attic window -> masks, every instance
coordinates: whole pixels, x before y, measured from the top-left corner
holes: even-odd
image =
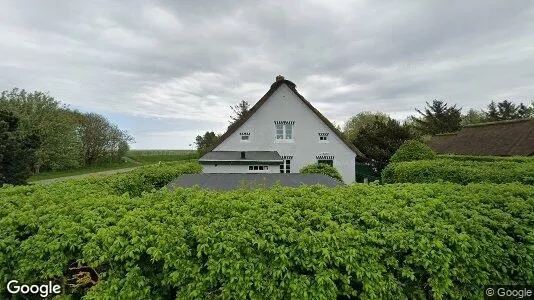
[[[241,137],[241,141],[249,141],[250,133],[248,132],[242,132],[240,133],[239,133]]]
[[[295,121],[274,121],[275,125],[276,134],[276,138],[277,140],[281,140],[285,139],[288,140],[292,140],[293,138],[293,129]]]
[[[319,141],[323,142],[327,142],[328,140],[328,134],[330,133],[318,133],[319,139]]]

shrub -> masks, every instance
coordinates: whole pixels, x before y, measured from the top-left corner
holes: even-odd
[[[310,164],[305,166],[301,168],[299,172],[305,174],[323,174],[331,177],[338,180],[339,181],[343,182],[342,176],[340,174],[336,168],[327,164],[321,164],[318,163],[314,164]]]
[[[14,278],[26,284],[39,284],[52,280],[62,285],[65,297],[93,299],[118,298],[122,299],[261,298],[275,299],[338,298],[410,299],[433,298],[439,299],[482,298],[483,286],[490,283],[515,284],[532,282],[534,278],[534,188],[518,184],[473,184],[465,186],[452,184],[355,185],[330,188],[313,186],[249,191],[217,192],[195,189],[162,190],[137,197],[110,194],[95,182],[69,182],[50,186],[8,187],[0,190],[0,278],[4,289],[7,281]],[[99,275],[96,286],[76,286],[75,274],[68,267],[81,266]],[[0,296],[11,297],[0,289]]]
[[[476,161],[445,159],[436,159],[432,160],[427,160],[393,163],[389,164],[382,172],[382,183],[427,183],[444,181],[462,184],[466,184],[476,182],[488,182],[499,183],[518,182],[526,184],[531,183],[534,176],[534,160],[531,162],[520,162],[500,160],[490,161]]]
[[[434,159],[436,157],[436,153],[429,147],[425,144],[419,141],[415,140],[409,140],[402,144],[399,148],[391,158],[391,162],[411,161],[418,160]]]

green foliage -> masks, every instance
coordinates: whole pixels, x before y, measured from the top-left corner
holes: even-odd
[[[342,131],[346,138],[350,141],[354,141],[363,128],[372,124],[377,120],[383,122],[387,122],[389,118],[387,114],[376,112],[376,113],[365,111],[366,112],[361,112],[354,116],[349,119],[345,124]]]
[[[528,118],[534,115],[532,112],[532,108],[528,108],[525,104],[521,103],[517,105],[505,99],[504,101],[496,103],[493,100],[488,106],[488,110],[486,113],[486,121],[490,122],[497,121],[510,120]]]
[[[380,118],[377,118],[371,123],[364,125],[354,141],[351,141],[356,147],[366,155],[365,161],[358,161],[368,164],[374,172],[374,176],[379,177],[382,170],[389,162],[391,157],[404,142],[412,138],[412,134],[410,131],[409,127],[401,125],[398,121],[388,117],[385,121]]]
[[[410,140],[403,143],[391,158],[391,162],[411,161],[415,160],[419,160],[432,159],[436,157],[436,153],[429,147],[425,144],[419,141],[415,140]]]
[[[38,135],[29,133],[22,133],[19,129],[19,120],[11,113],[0,109],[0,187],[4,184],[25,184],[28,179],[32,175],[33,167],[37,160],[36,155],[36,151],[39,145],[39,139]]]
[[[23,135],[37,134],[40,144],[36,154],[37,160],[32,169],[37,173],[44,171],[54,171],[72,169],[88,165],[97,164],[104,162],[120,161],[122,157],[128,150],[128,143],[134,141],[129,135],[100,115],[92,113],[85,114],[71,109],[47,94],[35,91],[31,93],[16,88],[10,91],[4,91],[0,93],[0,107],[13,113],[20,121],[20,130]]]
[[[481,110],[477,110],[471,109],[464,115],[462,115],[461,119],[461,125],[463,126],[480,123],[486,122],[486,113]]]
[[[476,182],[485,182],[500,183],[519,182],[528,184],[534,176],[534,159],[527,162],[519,162],[511,160],[478,161],[462,160],[439,158],[440,159],[392,163],[385,168],[382,173],[382,183],[426,183],[446,181],[461,184],[466,184]]]
[[[207,132],[202,136],[198,135],[195,142],[199,156],[201,156],[205,154],[210,151],[215,146],[218,141],[220,137],[220,136],[216,134],[213,132]]]
[[[120,161],[124,155],[128,152],[129,148],[128,143],[133,141],[133,137],[120,129],[117,125],[112,123],[104,117],[95,113],[86,113],[84,114],[76,112],[77,117],[77,121],[79,125],[78,132],[82,142],[84,153],[84,161],[86,165],[91,165],[106,162]]]
[[[6,187],[0,190],[0,277],[3,281],[0,296],[7,297],[4,284],[13,277],[24,283],[41,283],[51,280],[62,283],[66,294],[83,296],[87,299],[204,299],[208,298],[325,299],[348,298],[375,299],[436,299],[481,298],[483,285],[493,283],[514,284],[534,281],[534,188],[518,184],[473,184],[466,186],[451,184],[355,185],[334,188],[312,187],[241,190],[223,193],[196,189],[163,190],[133,198],[110,191],[103,181],[94,180],[45,186]],[[67,279],[73,278],[68,269],[73,264],[90,267],[101,276],[93,288],[67,286]]]
[[[340,174],[338,170],[334,167],[327,164],[317,163],[313,164],[310,164],[305,166],[300,169],[299,173],[308,174],[323,174],[331,177],[338,180],[339,181],[343,182],[342,176]]]
[[[76,123],[75,119],[69,110],[59,102],[49,95],[39,92],[35,92],[29,93],[24,90],[15,89],[8,91],[4,91],[0,93],[0,107],[12,112],[20,121],[20,130],[22,134],[31,134],[36,133],[41,141],[40,146],[37,151],[37,161],[35,167],[36,170],[57,170],[78,167],[83,163],[82,153],[83,153],[81,141],[76,131]]]
[[[461,125],[461,108],[457,108],[456,105],[449,107],[447,103],[437,100],[433,100],[432,104],[426,102],[427,106],[424,110],[424,112],[418,109],[415,110],[422,116],[419,118],[412,118],[417,124],[418,129],[425,134],[432,134],[430,135],[460,131]]]
[[[143,163],[153,163],[171,161],[176,161],[196,159],[199,158],[198,152],[190,150],[130,150],[126,156],[138,162]]]

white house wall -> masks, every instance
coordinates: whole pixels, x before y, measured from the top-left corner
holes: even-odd
[[[269,165],[267,171],[250,171],[248,165],[238,165],[216,164],[218,165],[212,164],[202,164],[204,174],[205,173],[279,173],[279,165]],[[261,165],[259,164],[251,164],[254,165]]]
[[[334,167],[339,170],[345,182],[350,183],[355,182],[355,153],[333,132],[329,128],[313,111],[300,100],[290,88],[283,84],[270,97],[247,121],[230,136],[214,149],[214,151],[277,151],[282,156],[293,156],[291,163],[291,172],[296,173],[305,165],[317,162],[316,155],[326,154],[334,156]],[[276,140],[274,120],[281,121],[295,121],[293,129],[294,141]],[[250,132],[249,141],[241,141],[240,132]],[[319,132],[328,133],[328,142],[319,141]]]

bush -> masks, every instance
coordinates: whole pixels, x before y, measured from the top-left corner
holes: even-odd
[[[409,140],[402,144],[399,148],[391,158],[391,162],[396,162],[409,161],[420,160],[433,159],[436,157],[436,153],[429,147],[425,144],[419,141],[415,140]]]
[[[26,284],[43,283],[50,280],[63,285],[63,293],[73,298],[100,299],[104,298],[145,299],[266,298],[270,299],[343,298],[419,299],[424,298],[482,298],[483,286],[490,283],[515,284],[532,282],[534,278],[534,189],[521,184],[473,184],[466,186],[447,184],[357,185],[332,188],[319,187],[277,188],[264,190],[217,192],[195,189],[162,190],[137,197],[110,194],[95,182],[82,185],[70,182],[50,186],[8,187],[0,190],[0,276],[3,289],[7,281],[14,278]],[[76,285],[76,272],[68,269],[75,266],[99,275],[96,285]],[[0,289],[2,298],[11,296]]]
[[[337,169],[327,164],[323,164],[315,163],[317,164],[313,164],[307,165],[305,166],[300,169],[299,173],[308,174],[323,174],[331,177],[338,180],[339,181],[343,182],[342,176],[340,174]]]
[[[479,182],[506,183],[515,182],[529,184],[534,176],[534,159],[530,162],[518,162],[502,160],[489,161],[476,161],[445,159],[436,159],[432,160],[427,160],[393,163],[389,164],[382,172],[382,183],[427,183],[443,181],[464,184]]]

